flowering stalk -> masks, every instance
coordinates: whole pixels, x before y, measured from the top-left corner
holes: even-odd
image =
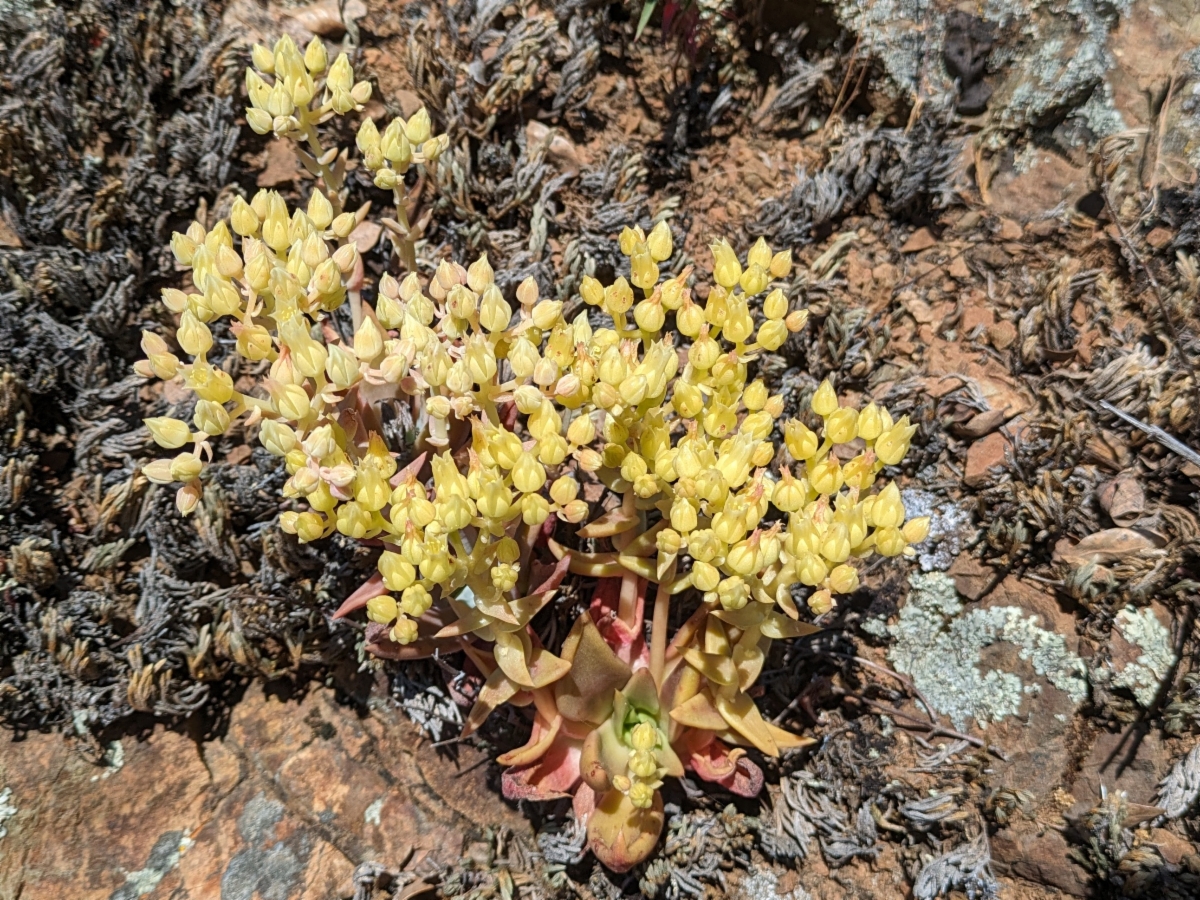
[[[772,641],[810,633],[792,596],[798,590],[818,614],[858,587],[858,563],[873,554],[897,556],[925,537],[927,520],[906,521],[896,485],[874,490],[881,470],[902,460],[915,428],[876,406],[842,407],[828,381],[812,397],[819,433],[792,419],[783,425],[788,464],[771,440],[784,401],[748,374],[761,353],[775,351],[807,321],[771,283],[790,275],[791,257],[759,240],[742,260],[724,240],[713,243],[714,281],[703,304],[693,300],[690,269],[663,280],[659,267],[675,252],[669,226],[624,229],[619,239],[631,273],[606,285],[588,276],[580,286],[581,298],[609,318],[612,327],[594,327],[586,312],[568,321],[561,301],[544,299],[532,278],[504,297],[485,254],[466,267],[445,258],[422,280],[409,243],[402,280],[385,273],[371,305],[361,299],[362,267],[350,235],[361,213],[342,212],[347,152],[323,149],[316,129],[325,119],[360,107],[370,93],[341,55],[321,83],[326,57],[317,40],[303,54],[285,37],[271,53],[258,47],[247,80],[252,128],[308,142],[316,186],[304,209],[291,209],[274,191],[235,201],[229,220],[207,230],[197,222],[171,240],[177,260],[192,271],[193,292],[165,289],[163,302],[180,318],[174,339],[192,361],[184,364],[158,334],[144,333],[141,375],[181,379],[199,398],[192,424],[160,417],[145,422],[161,447],[188,450],[144,467],[152,481],[181,484],[176,502],[185,515],[197,506],[212,438],[239,420],[287,469],[283,495],[297,505],[279,518],[282,529],[307,543],[338,533],[382,546],[376,573],[336,614],[366,609],[368,650],[397,660],[463,651],[486,678],[464,730],[470,734],[503,702],[534,710],[531,742],[503,756],[506,794],[523,797],[573,796],[597,856],[614,869],[627,869],[651,852],[663,825],[661,784],[685,770],[751,796],[763,780],[746,747],[771,756],[807,742],[765,721],[750,697]],[[378,187],[394,190],[405,235],[403,177],[411,166],[433,166],[447,145],[423,110],[380,131],[364,118],[356,143]],[[596,599],[556,653],[544,646],[529,622],[553,600],[567,572],[599,579]],[[426,421],[415,460],[401,469],[379,426],[379,404],[401,398],[416,405]],[[240,357],[269,364],[268,376],[246,393],[207,358],[214,344],[210,323],[228,318]],[[579,481],[599,480],[619,502],[594,519]],[[556,520],[598,547],[587,553],[554,540]],[[358,302],[352,334],[339,334],[331,314],[348,300]],[[681,602],[694,611],[674,635],[669,634],[671,607]],[[647,646],[645,605],[654,591]]]

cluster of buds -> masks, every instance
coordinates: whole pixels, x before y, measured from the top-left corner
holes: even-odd
[[[338,533],[380,546],[376,573],[337,613],[366,608],[368,650],[398,660],[463,651],[487,678],[465,729],[471,732],[500,703],[532,705],[537,712],[531,744],[506,754],[506,790],[523,797],[574,796],[597,854],[613,868],[627,868],[650,852],[662,827],[661,781],[687,769],[749,796],[762,785],[742,746],[772,755],[805,742],[764,720],[750,697],[772,641],[807,633],[792,591],[820,614],[858,586],[858,562],[874,554],[896,556],[926,537],[927,520],[907,520],[896,485],[875,488],[882,469],[903,459],[915,428],[875,405],[843,407],[827,381],[811,399],[819,432],[794,419],[781,426],[787,456],[772,442],[785,402],[749,374],[760,354],[776,350],[807,321],[775,283],[791,275],[791,257],[759,240],[741,260],[725,240],[713,243],[713,282],[703,302],[693,299],[691,267],[664,279],[661,267],[675,254],[670,227],[625,228],[618,240],[631,272],[607,285],[586,276],[579,295],[609,320],[600,328],[585,310],[568,321],[563,301],[544,298],[531,278],[506,298],[485,253],[466,267],[444,258],[426,280],[418,274],[405,212],[403,176],[411,166],[432,166],[448,144],[424,110],[379,129],[364,120],[356,142],[377,186],[394,190],[404,276],[382,275],[372,304],[362,298],[363,265],[350,236],[366,211],[344,212],[348,152],[322,148],[316,125],[361,105],[370,92],[342,55],[329,69],[319,40],[303,53],[286,38],[272,52],[257,47],[247,81],[254,129],[307,143],[315,187],[302,210],[270,190],[234,203],[229,219],[208,230],[197,222],[171,240],[176,259],[191,272],[193,291],[166,289],[163,302],[180,318],[174,341],[192,360],[181,362],[163,337],[145,332],[139,374],[180,380],[198,396],[192,424],[162,416],[145,422],[159,445],[183,452],[143,468],[155,483],[180,483],[176,504],[185,515],[197,506],[212,439],[237,423],[282,461],[288,474],[281,528],[306,543]],[[601,579],[596,601],[555,654],[529,625],[568,572]],[[228,318],[236,353],[267,372],[256,386],[238,391],[226,369],[209,363],[214,322]],[[383,436],[381,407],[398,401],[412,406],[421,429],[413,448],[390,447]],[[615,501],[594,521],[580,484],[602,483]],[[674,635],[668,635],[671,605],[690,593],[695,611]],[[341,333],[332,314],[345,304],[352,326]],[[655,593],[648,640],[644,611],[649,590]],[[555,541],[571,525],[579,541]]]
[[[341,115],[358,110],[371,98],[372,89],[368,81],[356,81],[347,54],[341,53],[330,67],[323,40],[315,36],[302,54],[292,39],[286,36],[277,42],[273,51],[256,44],[252,51],[253,68],[246,69],[246,88],[251,107],[246,110],[247,123],[258,134],[274,133],[278,137],[300,137],[307,140],[317,126],[333,114]]]

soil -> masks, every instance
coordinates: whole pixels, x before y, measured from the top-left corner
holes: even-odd
[[[1200,757],[1185,769],[1200,736],[1197,602],[1200,597],[1200,192],[1186,148],[1200,146],[1195,22],[1169,4],[1100,16],[1111,81],[1092,83],[1132,128],[1069,137],[1093,94],[1084,91],[1035,121],[1012,113],[1031,77],[1029,34],[930,3],[925,56],[937,62],[915,90],[840,4],[666,3],[675,21],[664,35],[661,9],[635,40],[640,4],[563,0],[282,4],[91,0],[76,4],[17,4],[0,32],[8,62],[0,121],[0,861],[0,900],[41,898],[620,897],[868,898],[1200,897]],[[724,235],[742,252],[759,234],[797,258],[789,298],[811,310],[807,329],[758,363],[758,372],[798,416],[823,377],[848,399],[871,397],[921,426],[897,479],[906,491],[923,491],[948,524],[918,559],[870,565],[859,591],[819,621],[822,633],[776,650],[759,704],[816,745],[764,766],[769,787],[755,802],[669,787],[670,836],[650,863],[621,878],[572,853],[569,810],[504,802],[494,755],[522,743],[530,727],[518,709],[498,714],[477,737],[457,743],[460,659],[414,665],[363,660],[363,626],[330,615],[375,565],[371,550],[341,537],[303,548],[277,528],[283,475],[273,458],[235,433],[220,439],[204,505],[187,520],[139,470],[155,453],[142,417],[191,414],[185,391],[132,375],[141,327],[174,331],[158,292],[183,283],[167,248],[172,230],[228,212],[234,196],[268,186],[301,198],[309,177],[288,143],[258,137],[244,124],[241,73],[253,44],[284,33],[346,45],[376,87],[365,113],[379,119],[427,105],[453,142],[442,178],[413,186],[410,220],[422,223],[421,263],[487,253],[506,292],[531,274],[545,295],[575,302],[582,274],[615,275],[619,228],[667,218],[681,250],[669,265],[709,267],[708,242]],[[980,654],[980,670],[1015,673],[1026,687],[1017,716],[960,724],[927,709],[871,622],[896,625],[916,571],[947,571],[967,610],[1016,609],[1085,663],[1091,688],[1077,703],[1013,644],[998,640]],[[1122,610],[1150,611],[1166,636],[1160,667],[1123,626]],[[397,265],[378,230],[357,234],[370,288]],[[1170,817],[1162,783],[1172,773],[1190,785],[1191,806]],[[389,202],[364,176],[353,183],[357,201]],[[793,786],[823,812],[804,819],[784,788]],[[593,591],[582,578],[564,586],[568,605]],[[943,796],[936,815],[913,805]],[[1133,686],[1145,668],[1151,696]]]

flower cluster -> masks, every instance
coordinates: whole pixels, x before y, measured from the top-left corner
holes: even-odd
[[[286,38],[272,52],[257,46],[247,80],[252,128],[302,143],[315,186],[302,210],[270,190],[234,202],[228,221],[174,235],[172,247],[194,290],[165,289],[164,304],[179,317],[174,340],[191,361],[182,363],[162,336],[145,331],[140,374],[181,381],[198,396],[192,423],[164,417],[146,420],[156,442],[180,454],[144,466],[153,482],[181,484],[176,503],[185,515],[198,504],[211,440],[239,422],[287,467],[282,529],[306,543],[339,533],[381,546],[376,573],[338,612],[367,609],[369,649],[393,659],[462,651],[487,678],[467,722],[469,732],[502,702],[535,707],[531,744],[506,754],[506,790],[519,797],[574,796],[598,855],[613,868],[626,868],[650,852],[662,827],[661,779],[688,769],[746,794],[759,790],[762,776],[740,746],[775,755],[804,741],[763,720],[750,696],[772,640],[808,633],[792,594],[800,586],[818,614],[858,586],[856,562],[873,554],[896,556],[926,536],[927,520],[906,521],[896,485],[874,489],[882,468],[902,460],[915,428],[875,405],[843,407],[826,381],[810,402],[819,432],[794,419],[781,426],[786,456],[772,442],[785,402],[750,374],[761,353],[775,351],[807,322],[775,283],[790,276],[791,257],[759,240],[741,260],[724,240],[713,243],[713,281],[702,303],[694,299],[692,269],[664,278],[661,267],[675,255],[670,227],[626,228],[618,239],[630,273],[606,285],[588,276],[579,287],[585,309],[568,319],[563,301],[543,297],[531,278],[506,297],[485,254],[466,267],[444,258],[422,279],[405,215],[404,175],[412,165],[432,169],[448,144],[424,110],[379,129],[367,118],[357,132],[362,164],[397,201],[392,233],[405,274],[379,278],[372,305],[363,298],[364,268],[352,237],[363,213],[344,212],[349,154],[320,144],[319,123],[360,107],[371,93],[342,55],[330,67],[319,39],[301,52]],[[556,655],[529,624],[569,571],[601,580],[596,599]],[[239,391],[225,368],[210,363],[214,325],[226,319],[236,353],[267,372],[254,387]],[[414,448],[390,447],[382,435],[381,407],[397,401],[410,405],[421,428]],[[584,481],[603,484],[614,501],[593,521],[580,487]],[[681,630],[667,635],[672,601],[695,609]],[[333,313],[345,305],[353,327],[341,332]],[[648,642],[644,608],[652,584],[654,595]]]

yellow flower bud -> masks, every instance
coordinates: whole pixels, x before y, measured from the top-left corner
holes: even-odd
[[[661,301],[647,299],[638,303],[634,309],[634,318],[639,328],[647,332],[656,333],[661,330],[665,322],[665,314]]]
[[[858,412],[851,407],[841,407],[833,412],[825,422],[825,437],[835,444],[844,444],[854,440],[857,435]]]
[[[680,533],[687,534],[695,530],[698,523],[697,507],[692,501],[682,498],[676,497],[671,505],[670,518],[671,527]]]
[[[369,363],[376,359],[383,351],[384,335],[374,320],[370,316],[365,316],[360,324],[353,337],[353,346],[354,354],[361,360]]]
[[[590,276],[585,275],[581,281],[580,290],[581,296],[586,304],[593,306],[600,306],[604,301],[604,289],[601,283],[596,279]]]
[[[821,543],[820,550],[822,556],[830,562],[835,563],[845,562],[850,556],[851,548],[848,529],[843,523],[835,522],[828,529]]]
[[[830,590],[821,590],[813,593],[808,599],[807,604],[814,615],[822,615],[832,610],[835,605]]]
[[[480,311],[480,324],[490,332],[494,333],[503,331],[507,329],[512,318],[513,311],[509,305],[504,299],[499,289],[494,284],[490,284],[483,290]],[[486,263],[486,257],[482,260]]]
[[[805,461],[809,459],[816,453],[819,446],[818,436],[797,419],[785,422],[785,442],[792,457],[798,461]]]
[[[673,241],[670,228],[666,220],[662,220],[652,229],[646,240],[647,247],[650,255],[655,261],[662,262],[670,258],[673,252]]]
[[[878,528],[874,533],[875,539],[874,546],[877,552],[886,557],[893,557],[902,554],[907,544],[900,529],[894,527]]]
[[[719,285],[729,290],[738,284],[742,274],[742,267],[728,242],[723,239],[715,242],[710,246],[714,257],[714,278]]]
[[[411,643],[419,638],[419,626],[415,620],[405,617],[401,617],[392,628],[389,633],[390,638],[395,642],[402,645],[406,645]]]
[[[909,544],[918,544],[927,539],[930,529],[930,517],[918,517],[905,522],[902,528],[902,534],[905,540]]]
[[[357,224],[355,214],[351,212],[344,212],[336,217],[330,225],[330,230],[339,238],[344,239],[348,237]]]
[[[589,445],[595,440],[596,434],[595,426],[590,416],[582,415],[573,419],[567,431],[567,438],[571,445],[576,447]]]
[[[314,189],[310,197],[307,207],[307,214],[317,230],[322,231],[330,226],[333,220],[334,212],[333,206],[322,190]]]
[[[580,487],[578,481],[570,475],[562,475],[551,484],[549,493],[554,502],[560,506],[565,506],[577,498]]]
[[[697,589],[705,592],[715,590],[722,579],[720,573],[715,567],[708,563],[694,559],[691,571],[692,584]]]
[[[728,569],[737,575],[750,575],[759,568],[757,541],[752,539],[740,541],[732,546],[726,558],[726,565]]]
[[[273,74],[275,70],[275,63],[274,56],[268,48],[256,43],[252,48],[252,63],[257,70],[266,74]]]
[[[788,332],[784,323],[778,320],[769,320],[760,325],[756,338],[758,344],[765,350],[773,352],[782,347],[788,337]]]
[[[420,584],[412,584],[402,591],[401,607],[406,614],[415,618],[425,614],[432,605],[432,597],[428,590]]]
[[[181,420],[168,417],[150,417],[142,420],[150,432],[153,439],[158,445],[167,449],[177,449],[185,444],[191,437],[187,424]]]
[[[783,320],[787,314],[788,308],[788,301],[782,290],[776,288],[769,293],[764,301],[763,310],[764,314],[768,319],[775,320]]]
[[[588,504],[585,500],[576,499],[565,505],[559,513],[559,518],[569,523],[576,524],[580,523],[586,520],[589,515],[590,511]]]
[[[624,277],[619,277],[614,284],[607,288],[604,293],[604,306],[607,312],[614,317],[624,314],[631,308],[634,298],[632,288]]]
[[[824,418],[833,414],[839,407],[837,397],[830,382],[826,379],[821,384],[811,399],[810,406],[813,412]]]
[[[327,78],[327,85],[330,90],[343,91],[348,92],[353,86],[353,70],[345,53],[340,53],[329,70]]]
[[[746,387],[743,393],[743,402],[748,410],[753,411],[757,411],[763,409],[768,398],[768,391],[761,379],[757,379]]]
[[[654,725],[648,722],[639,722],[630,733],[630,744],[635,751],[644,752],[654,750],[659,742],[659,731]]]
[[[628,791],[628,795],[630,802],[635,808],[642,809],[650,809],[654,804],[654,799],[655,793],[654,789],[644,782],[632,783]]]
[[[389,625],[396,620],[399,614],[398,606],[392,595],[384,594],[368,599],[367,604],[367,616],[370,621],[385,625]]]
[[[832,592],[843,594],[853,593],[859,587],[859,578],[857,570],[852,566],[843,564],[834,568],[829,575],[829,586]]]
[[[309,73],[314,76],[318,75],[325,71],[328,63],[327,54],[324,44],[319,36],[314,36],[307,46],[304,55],[304,63]]]
[[[685,299],[676,317],[676,324],[681,334],[690,337],[696,337],[700,332],[706,321],[704,311],[699,305]]]
[[[228,413],[221,404],[208,400],[199,400],[195,408],[193,422],[197,430],[211,436],[222,434],[226,431],[230,423],[230,418]]]
[[[409,141],[415,145],[422,144],[430,138],[431,132],[431,120],[428,112],[423,106],[404,124],[404,131]]]
[[[299,514],[296,518],[294,524],[295,533],[301,542],[306,543],[320,539],[324,534],[324,521],[321,516],[314,512],[309,511]]]
[[[815,464],[809,463],[808,472],[808,482],[817,493],[829,496],[836,494],[841,488],[844,482],[844,477],[840,465],[834,457],[828,457]]]
[[[880,528],[896,528],[902,524],[905,513],[899,490],[896,484],[892,482],[875,495],[870,511],[871,524]]]
[[[185,352],[194,357],[205,354],[211,349],[213,342],[211,333],[207,326],[198,319],[190,309],[185,309],[181,315],[180,324],[175,336],[180,346]]]
[[[753,296],[764,291],[770,281],[767,271],[762,266],[751,264],[741,275],[739,282],[746,296]]]
[[[195,454],[188,452],[180,454],[170,461],[170,474],[173,481],[187,482],[198,476],[203,468],[203,463]]]
[[[882,432],[883,425],[879,407],[873,401],[858,413],[857,430],[858,436],[868,441],[875,441]]]
[[[521,505],[522,521],[529,526],[538,526],[545,522],[550,513],[549,502],[542,496],[538,494],[527,494],[522,498]]]
[[[348,501],[338,506],[336,525],[338,531],[347,536],[359,540],[365,536],[371,525],[371,513],[355,501]]]
[[[879,435],[874,445],[874,451],[878,459],[885,465],[897,465],[908,452],[911,436],[916,432],[916,426],[910,425],[906,415],[900,421]]]
[[[563,304],[561,301],[543,300],[533,307],[532,316],[534,324],[543,331],[550,330],[561,320]]]
[[[792,258],[791,250],[776,252],[770,262],[768,268],[771,276],[777,279],[785,278],[791,273],[792,265]]]
[[[170,460],[162,459],[157,459],[147,464],[142,467],[142,472],[152,483],[163,485],[170,484],[175,480],[172,474],[172,464]]]
[[[828,569],[824,561],[817,555],[813,553],[805,553],[798,558],[796,565],[796,573],[801,583],[808,586],[816,586],[824,581],[828,573]]]
[[[749,250],[747,256],[747,265],[757,265],[765,269],[769,266],[772,258],[771,250],[763,237],[759,237]]]
[[[715,364],[720,355],[720,348],[716,341],[709,337],[706,329],[702,329],[700,337],[694,342],[688,352],[688,358],[691,365],[700,370],[708,370]]]
[[[546,481],[546,473],[544,467],[531,455],[523,453],[518,457],[512,471],[513,486],[523,493],[533,493],[541,489]]]
[[[310,400],[306,391],[299,385],[290,384],[286,385],[279,385],[272,395],[272,399],[278,413],[289,421],[298,421],[303,419],[310,413]]]
[[[736,611],[745,607],[749,598],[749,588],[745,581],[739,576],[733,576],[724,579],[719,583],[716,589],[720,603],[725,610]]]
[[[786,327],[789,332],[796,333],[803,329],[807,321],[808,315],[808,310],[798,310],[788,314],[785,320]]]

